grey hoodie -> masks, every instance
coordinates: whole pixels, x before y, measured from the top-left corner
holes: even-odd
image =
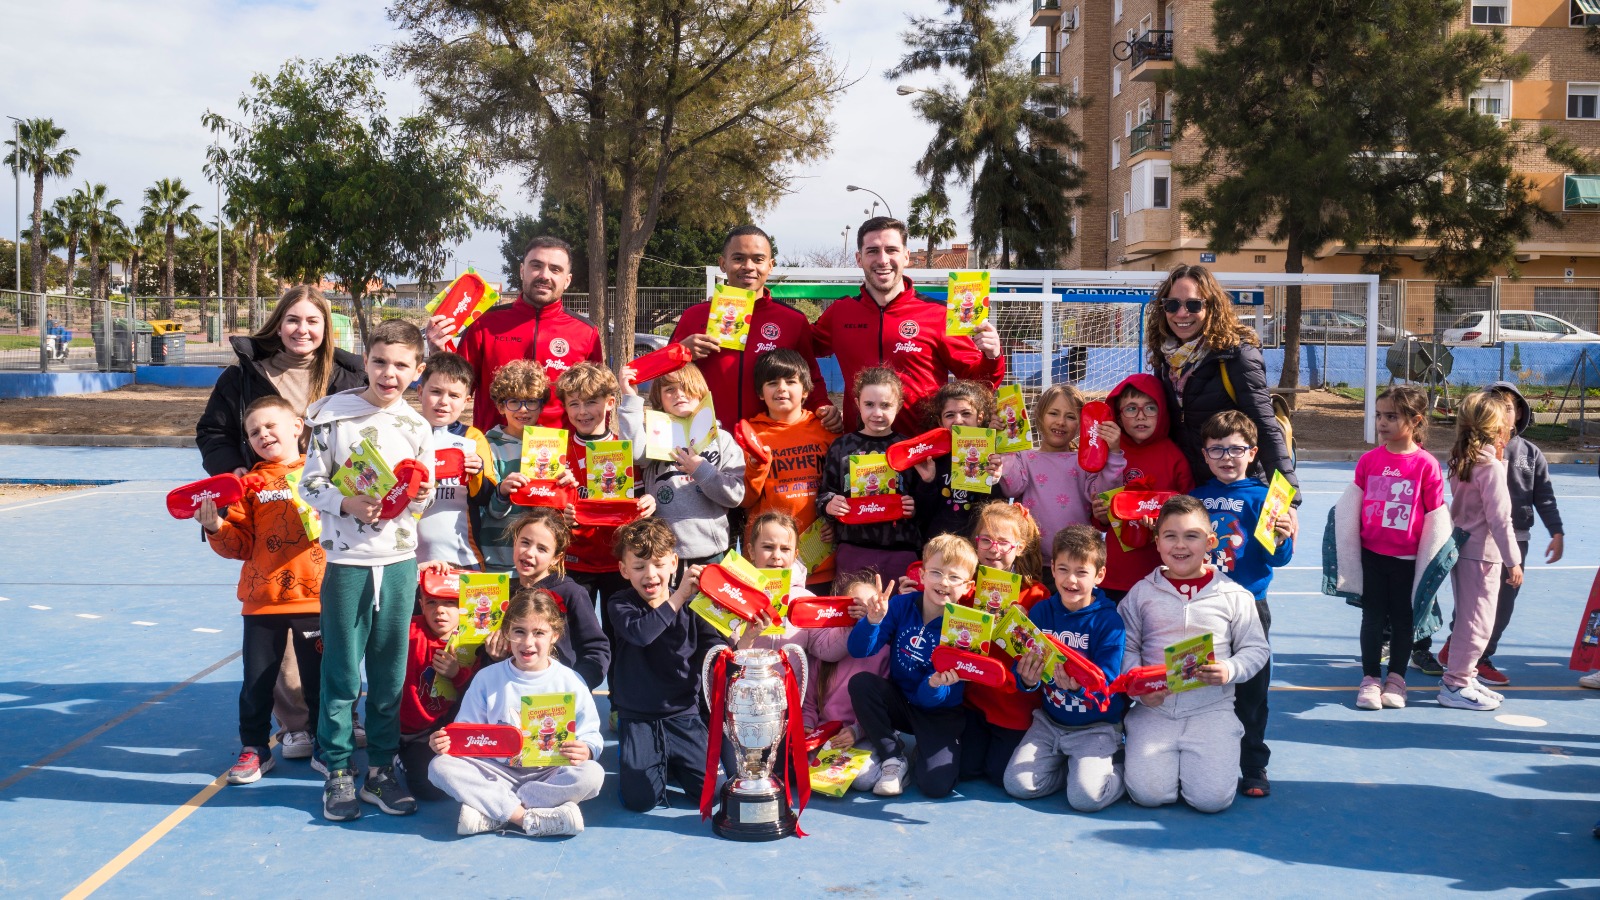
[[[729,510],[739,507],[744,495],[746,461],[742,450],[727,429],[718,428],[711,444],[702,454],[707,463],[698,467],[692,475],[683,472],[676,463],[643,459],[645,438],[643,398],[636,395],[624,395],[619,406],[619,430],[623,439],[632,440],[642,475],[640,482],[646,493],[655,496],[657,503],[656,516],[668,522],[677,538],[676,552],[684,559],[701,559],[722,554],[730,548]]]
[[[1233,710],[1235,684],[1254,676],[1270,660],[1270,649],[1260,622],[1253,594],[1210,565],[1214,578],[1192,598],[1185,597],[1165,576],[1165,567],[1159,567],[1133,586],[1117,608],[1124,620],[1126,637],[1123,672],[1142,665],[1164,664],[1165,648],[1186,639],[1212,632],[1215,659],[1229,668],[1229,683],[1219,686],[1203,686],[1169,696],[1155,711],[1170,718],[1183,718],[1220,709]]]
[[[1508,443],[1504,452],[1508,490],[1511,502],[1513,530],[1518,541],[1528,541],[1534,520],[1535,510],[1550,536],[1564,534],[1563,526],[1549,474],[1546,457],[1538,447],[1521,436],[1531,420],[1531,409],[1514,383],[1499,381],[1489,386],[1487,390],[1503,392],[1511,396],[1517,411],[1515,426],[1516,435]]]

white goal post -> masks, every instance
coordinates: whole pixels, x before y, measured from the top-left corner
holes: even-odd
[[[1166,278],[1165,271],[1013,270],[989,270],[994,311],[1011,372],[1013,359],[1028,362],[1028,376],[1038,388],[1050,385],[1063,365],[1057,356],[1063,347],[1087,344],[1094,348],[1117,349],[1116,364],[1124,375],[1147,370],[1143,342],[1144,301]],[[1233,294],[1236,304],[1254,305],[1254,319],[1244,316],[1264,337],[1267,333],[1263,298],[1268,291],[1294,286],[1323,291],[1342,288],[1346,296],[1356,295],[1365,301],[1364,364],[1362,374],[1365,443],[1375,444],[1375,403],[1378,386],[1379,292],[1377,275],[1242,273],[1212,271],[1219,283]],[[810,296],[842,296],[852,293],[863,279],[859,268],[777,267],[768,279],[776,297],[789,290],[816,285]],[[942,295],[952,269],[910,269],[905,272],[919,288]],[[1074,382],[1087,378],[1086,390],[1107,390],[1089,371],[1089,364],[1068,359],[1065,370]],[[1072,333],[1087,303],[1116,312],[1096,316],[1091,331]],[[714,290],[721,271],[708,265],[705,271],[707,296]]]

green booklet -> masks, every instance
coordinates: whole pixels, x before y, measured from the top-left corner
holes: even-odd
[[[341,466],[335,476],[335,482],[345,496],[369,496],[382,499],[397,483],[397,479],[371,440],[364,438],[355,447],[351,455]]]
[[[1169,692],[1177,693],[1205,686],[1198,676],[1200,667],[1215,662],[1213,633],[1208,632],[1201,635],[1183,640],[1165,648],[1164,653]]]

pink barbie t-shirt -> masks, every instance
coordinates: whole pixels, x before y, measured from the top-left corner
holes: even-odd
[[[1354,481],[1363,494],[1361,510],[1361,546],[1376,553],[1393,557],[1414,558],[1418,550],[1425,515],[1443,504],[1443,476],[1437,460],[1428,452],[1420,448],[1408,454],[1397,454],[1380,445],[1363,455],[1357,463]]]

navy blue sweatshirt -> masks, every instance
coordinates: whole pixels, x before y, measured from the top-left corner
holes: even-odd
[[[825,517],[827,504],[835,496],[849,497],[849,456],[886,453],[888,446],[905,439],[895,432],[883,437],[870,437],[858,431],[842,435],[831,444],[825,457],[821,482],[816,498],[818,514]],[[906,519],[862,525],[846,525],[833,520],[837,542],[885,550],[916,551],[921,543],[915,519]],[[899,494],[909,494],[908,482],[917,480],[914,471],[899,474],[896,480]],[[896,502],[899,497],[891,495],[886,498]]]
[[[934,460],[936,472],[933,482],[924,482],[913,468],[903,473],[915,502],[915,517],[923,542],[942,534],[953,534],[971,538],[971,518],[977,507],[992,500],[1005,498],[999,483],[991,486],[991,493],[987,494],[951,489],[951,456],[945,455]]]
[[[1108,683],[1121,674],[1125,640],[1125,626],[1116,604],[1097,588],[1089,605],[1077,611],[1067,610],[1057,593],[1035,604],[1029,612],[1029,619],[1043,631],[1055,636],[1067,646],[1081,653],[1102,670]],[[1114,694],[1105,713],[1085,701],[1082,689],[1068,691],[1047,680],[1030,689],[1018,677],[1016,686],[1023,691],[1043,689],[1042,707],[1054,722],[1069,727],[1079,727],[1101,722],[1119,722],[1126,711],[1126,695]]]
[[[577,672],[591,691],[597,688],[605,678],[611,656],[610,644],[600,625],[592,600],[586,591],[569,577],[552,573],[534,586],[550,591],[562,604],[566,625],[554,648],[554,656],[558,661]],[[513,572],[511,587],[512,595],[523,586]]]
[[[623,718],[652,720],[666,718],[696,709],[700,687],[700,668],[708,651],[729,643],[686,604],[676,612],[667,601],[652,609],[631,586],[606,600],[605,613],[614,634],[610,703]]]
[[[854,658],[868,658],[892,642],[893,648],[890,657],[890,678],[901,691],[911,705],[927,709],[959,708],[964,698],[964,684],[959,681],[952,685],[936,688],[929,686],[928,679],[935,672],[931,659],[932,652],[938,646],[942,624],[942,615],[924,623],[921,591],[893,596],[883,620],[874,626],[865,616],[854,625],[846,643],[849,651]]]
[[[1268,486],[1255,478],[1246,477],[1227,485],[1214,478],[1190,492],[1205,505],[1218,544],[1208,559],[1213,565],[1251,593],[1258,602],[1265,601],[1274,568],[1288,564],[1293,554],[1293,540],[1281,541],[1276,553],[1270,555],[1254,535],[1268,491]]]

